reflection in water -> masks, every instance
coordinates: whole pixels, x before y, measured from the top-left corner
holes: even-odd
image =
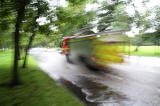
[[[96,106],[99,104],[92,102],[88,101],[85,99],[86,95],[81,91],[81,88],[75,85],[69,81],[68,81],[64,79],[60,79],[60,83],[62,84],[68,89],[72,92],[84,103],[88,106]]]
[[[78,81],[74,82],[75,83],[77,84],[75,85],[72,83],[64,79],[60,79],[60,82],[70,90],[80,99],[85,103],[86,103],[87,106],[106,106],[104,105],[109,106],[107,105],[112,104],[111,106],[115,106],[114,104],[116,103],[116,106],[124,106],[128,106],[130,102],[125,95],[123,95],[119,92],[112,91],[114,90],[106,86],[99,83],[95,82],[92,80],[86,77],[82,76],[80,76]]]

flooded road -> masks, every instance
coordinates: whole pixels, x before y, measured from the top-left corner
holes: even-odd
[[[41,49],[32,49],[30,53],[37,60],[39,65],[41,69],[47,73],[54,79],[58,82],[64,85],[88,106],[159,106],[160,104],[160,58],[152,57],[140,57],[134,56],[126,57],[125,63],[121,64],[110,64],[108,70],[104,71],[94,71],[89,69],[82,65],[70,64],[66,62],[65,56],[60,54],[57,52],[53,50]]]

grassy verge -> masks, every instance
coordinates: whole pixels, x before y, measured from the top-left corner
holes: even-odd
[[[149,56],[156,57],[160,57],[160,45],[159,47],[157,46],[141,46],[139,47],[137,52],[135,52],[136,46],[131,46],[131,55],[140,56]]]
[[[26,69],[19,69],[20,77],[22,84],[14,87],[10,87],[0,86],[0,105],[3,106],[82,106],[84,105],[64,88],[56,85],[55,81],[54,81],[46,74],[40,70],[37,66],[35,61],[31,58],[29,58],[29,67]],[[0,54],[0,83],[5,83],[10,81],[11,75],[12,52],[10,51],[1,51]]]

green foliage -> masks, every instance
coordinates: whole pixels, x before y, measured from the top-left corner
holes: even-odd
[[[58,28],[59,33],[62,34],[64,35],[62,36],[70,36],[74,33],[79,29],[84,27],[90,25],[90,22],[93,21],[95,14],[95,12],[93,11],[87,12],[83,9],[85,8],[79,8],[72,6],[68,7],[58,7],[56,10],[57,22],[56,20],[55,24]]]
[[[147,46],[152,45],[160,45],[160,36],[158,35],[160,35],[158,31],[152,33],[148,33],[136,35],[133,39],[132,37],[132,44],[135,45],[139,46],[144,45],[149,45]]]
[[[69,7],[73,7],[84,8],[87,3],[96,3],[98,1],[96,0],[65,0],[68,1],[69,5]]]
[[[7,0],[2,0],[0,6],[3,8],[0,8],[0,18],[1,16],[0,25],[0,34],[1,34],[0,38],[7,39],[2,42],[3,43],[0,42],[0,47],[6,47],[5,45],[1,45],[8,41],[8,39],[12,39],[12,34],[14,31],[15,20],[17,16],[17,15],[16,11],[20,10],[22,6],[22,5],[27,4],[25,8],[25,14],[22,20],[22,24],[20,26],[20,33],[21,37],[20,42],[22,46],[24,46],[28,44],[29,38],[36,29],[36,34],[48,35],[52,37],[54,41],[57,41],[54,36],[54,35],[58,34],[59,35],[63,34],[63,36],[69,36],[71,35],[79,29],[84,27],[90,25],[90,22],[93,21],[94,17],[96,13],[95,11],[86,12],[85,9],[86,3],[92,3],[97,1],[95,0],[68,0],[69,5],[67,6],[69,7],[57,7],[56,10],[51,10],[47,2],[43,0],[24,0],[26,1],[20,0],[11,0],[13,1]],[[45,17],[47,20],[49,22],[43,25],[36,24],[36,20],[41,17]],[[53,31],[54,30],[51,30],[52,27],[56,27],[57,29]],[[6,32],[8,33],[4,33],[4,30],[8,31]],[[41,36],[41,39],[43,39],[43,36]],[[12,42],[8,43],[11,45]],[[51,40],[47,41],[50,42],[50,41]]]
[[[142,31],[141,29],[141,33],[142,33],[151,27],[152,27],[151,24],[150,20],[146,18],[149,16],[150,16],[151,11],[150,13],[150,11],[146,11],[146,13],[144,14],[139,13],[136,9],[135,14],[133,18],[134,19],[133,24],[134,22],[137,28],[143,27]]]
[[[157,36],[158,34],[160,39],[160,6],[157,6],[156,9],[156,13],[155,11],[156,14],[154,22],[154,24],[157,28],[156,27],[157,31]]]
[[[69,3],[69,5],[74,6],[83,5],[89,0],[67,0]]]
[[[133,23],[133,18],[128,16],[128,14],[125,10],[124,12],[126,5],[127,4],[121,3],[119,4],[115,7],[115,9],[113,13],[114,18],[114,22],[111,23],[111,26],[115,29],[122,29],[129,30],[131,26],[132,21]]]
[[[101,13],[100,12],[99,17],[100,19],[98,29],[99,31],[103,31],[109,28],[116,29],[122,29],[129,28],[131,23],[131,19],[128,15],[124,10],[124,9],[126,5],[127,4],[123,1],[117,1],[115,0],[111,2],[104,1],[102,6],[100,7],[100,11],[105,11]]]
[[[33,42],[32,47],[52,47],[50,48],[55,47],[59,47],[59,42],[60,42],[62,38],[61,35],[57,35],[59,34],[55,35],[46,36],[42,34],[38,34],[35,36],[35,40]]]
[[[0,33],[4,32],[4,31],[8,30],[13,23],[15,19],[15,17],[13,16],[15,16],[13,4],[10,0],[1,0],[0,3]]]
[[[43,0],[38,0],[36,1],[31,1],[33,2],[29,4],[26,9],[25,16],[23,24],[22,30],[24,30],[24,32],[28,32],[32,33],[33,31],[34,30],[39,30],[39,29],[35,29],[36,28],[40,27],[39,26],[37,22],[36,22],[38,18],[45,17],[47,17],[49,14],[49,7],[47,2]],[[48,25],[45,25],[45,26],[42,30],[41,28],[40,31],[41,32],[43,32],[43,30],[50,30],[48,29],[50,28],[46,27]]]
[[[137,45],[138,46],[142,45],[143,41],[142,39],[142,35],[136,35],[135,37],[131,39],[131,44],[133,45]]]
[[[14,9],[13,2],[12,2],[9,0],[1,0],[0,3],[0,49],[3,48],[11,48],[13,47],[12,43],[12,39],[11,36],[14,29],[13,24],[14,26],[15,17],[15,13]]]

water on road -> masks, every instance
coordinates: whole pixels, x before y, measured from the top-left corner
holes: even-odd
[[[109,67],[106,71],[102,71],[100,70],[95,72],[95,71],[89,69],[82,65],[75,64],[71,64],[67,63],[67,62],[64,55],[62,55],[57,52],[52,50],[42,49],[32,49],[30,53],[37,60],[39,65],[41,69],[50,75],[51,77],[67,87],[73,93],[88,106],[159,106],[160,104],[160,58],[152,57],[140,57],[134,56],[126,57],[125,62],[122,64],[111,64],[107,67]]]

